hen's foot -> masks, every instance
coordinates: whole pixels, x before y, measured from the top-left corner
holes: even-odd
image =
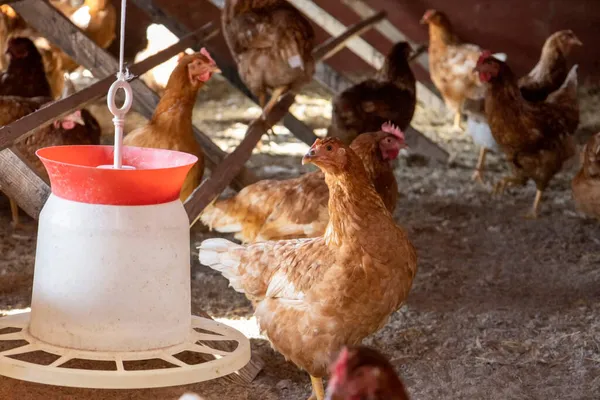
[[[507,187],[517,186],[519,185],[523,185],[524,183],[523,179],[514,177],[504,177],[498,182],[494,185],[493,191],[493,195],[502,195]]]
[[[287,87],[284,86],[282,87],[275,88],[275,89],[272,93],[268,103],[264,106],[263,111],[260,118],[265,121],[269,113],[277,103],[280,97],[287,91]]]
[[[539,211],[539,207],[541,202],[543,191],[539,190],[537,190],[535,199],[531,210],[525,215],[525,219],[531,219],[529,220],[537,219],[538,217]]]
[[[486,185],[485,184],[483,177],[483,171],[479,169],[476,169],[473,174],[472,176],[472,180],[477,182],[482,185]]]

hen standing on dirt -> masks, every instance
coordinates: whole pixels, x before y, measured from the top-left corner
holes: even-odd
[[[309,21],[295,8],[283,0],[226,0],[222,16],[222,25],[225,38],[235,61],[242,79],[246,85],[258,99],[263,112],[263,119],[281,96],[288,92],[294,93],[311,80],[315,69],[315,63],[312,53],[314,45],[314,31]],[[270,101],[266,103],[267,89],[272,91]]]
[[[326,375],[330,360],[344,345],[355,345],[385,325],[390,315],[398,309],[408,296],[417,267],[416,251],[402,228],[398,227],[369,180],[362,162],[356,153],[336,138],[318,139],[303,159],[303,163],[314,163],[323,171],[330,194],[329,203],[329,222],[324,236],[310,239],[265,242],[244,247],[223,239],[209,239],[200,244],[199,257],[201,263],[221,272],[236,291],[244,293],[253,302],[260,327],[275,349],[310,374],[316,399],[323,400],[324,396],[321,378]]]
[[[454,127],[461,130],[461,116],[463,103],[467,99],[477,100],[483,98],[486,88],[472,71],[477,62],[481,48],[472,44],[463,43],[454,32],[449,18],[442,12],[435,10],[427,10],[420,22],[429,25],[429,62],[431,79],[441,93],[446,105],[455,113]]]
[[[577,81],[576,66],[572,70],[561,88],[550,96],[546,102],[532,103],[524,99],[517,84],[517,79],[507,64],[494,58],[490,52],[483,52],[475,68],[483,82],[489,82],[489,87],[485,100],[485,111],[493,136],[505,154],[513,169],[513,176],[505,178],[496,185],[495,192],[503,192],[506,186],[525,185],[529,179],[534,179],[537,189],[536,197],[529,218],[536,218],[543,192],[554,175],[560,171],[565,161],[575,154],[575,144],[572,135],[577,127],[579,115],[576,94]]]
[[[600,220],[600,133],[597,134],[590,138],[582,151],[583,161],[582,168],[572,181],[572,186],[573,196],[578,209],[590,216]]]
[[[218,69],[216,64],[204,47],[200,52],[190,55],[183,56],[171,74],[164,93],[151,119],[146,126],[135,130],[127,135],[124,139],[124,145],[173,150],[190,153],[198,157],[198,161],[192,168],[185,179],[180,196],[181,202],[185,201],[201,181],[204,170],[204,158],[202,150],[195,138],[193,133],[192,116],[198,92]]]
[[[405,387],[387,358],[377,351],[365,346],[359,346],[351,348],[344,348],[330,370],[332,375],[327,388],[327,400],[356,400],[360,399],[377,400],[409,400]]]
[[[412,119],[416,104],[416,81],[409,64],[409,58],[411,51],[410,45],[405,42],[398,42],[392,49],[386,58],[385,64],[379,72],[377,79],[369,79],[346,90],[337,96],[333,101],[332,124],[328,132],[328,136],[341,138],[344,143],[349,144],[361,133],[377,131],[385,122],[390,121],[404,131],[409,125]]]

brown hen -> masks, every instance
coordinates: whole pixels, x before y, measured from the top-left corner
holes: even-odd
[[[408,394],[402,382],[386,357],[377,351],[365,346],[357,346],[349,348],[344,348],[331,369],[331,377],[328,384],[326,400],[356,400],[360,399],[379,400],[409,400]]]
[[[314,45],[314,30],[305,16],[284,0],[226,0],[222,16],[222,27],[226,41],[236,63],[242,80],[254,95],[258,97],[264,117],[276,103],[279,97],[288,92],[294,93],[311,80],[315,69],[315,63],[312,53]],[[267,90],[272,91],[270,100],[266,102]]]
[[[317,171],[305,174],[297,178],[279,181],[273,180],[263,180],[247,187],[231,198],[218,201],[206,208],[201,217],[204,224],[217,231],[227,233],[235,233],[235,238],[245,243],[296,238],[315,237],[323,234],[329,220],[327,209],[329,193],[322,171]],[[385,124],[382,131],[364,134],[355,139],[350,147],[361,159],[371,181],[382,198],[387,209],[393,214],[398,196],[398,187],[393,171],[393,163],[401,148],[405,147],[404,137],[400,130]]]
[[[476,68],[482,81],[490,83],[485,100],[485,110],[489,125],[494,138],[506,156],[513,169],[513,176],[505,178],[495,186],[495,192],[503,192],[506,186],[525,185],[529,179],[535,180],[537,190],[536,197],[529,217],[536,219],[542,195],[552,177],[561,170],[563,163],[575,154],[575,143],[572,135],[577,126],[579,114],[576,97],[570,101],[564,101],[576,94],[576,67],[574,67],[571,79],[567,79],[561,88],[545,102],[532,103],[524,99],[519,89],[516,77],[507,64],[494,58],[490,52],[483,52]]]
[[[356,153],[336,138],[318,139],[303,159],[303,163],[313,163],[323,171],[330,194],[329,203],[329,221],[324,235],[318,238],[263,242],[244,247],[223,239],[208,239],[200,245],[199,258],[201,263],[221,272],[236,291],[244,293],[253,302],[257,319],[261,329],[276,350],[310,374],[315,396],[318,400],[325,399],[321,378],[326,375],[329,362],[343,346],[359,344],[364,338],[382,328],[392,313],[396,311],[407,298],[417,267],[416,253],[405,232],[395,222],[371,183],[361,160]]]
[[[369,79],[346,90],[337,96],[333,101],[332,118],[332,123],[327,136],[341,138],[344,143],[349,144],[361,133],[377,131],[385,122],[390,121],[404,131],[408,127],[412,119],[416,104],[416,81],[409,64],[409,58],[411,51],[410,45],[404,41],[394,45],[376,79]]]
[[[198,157],[198,161],[192,168],[185,179],[180,196],[181,202],[185,201],[201,181],[204,171],[204,158],[202,150],[193,133],[192,116],[198,92],[218,69],[217,65],[206,50],[202,49],[199,53],[182,56],[177,66],[172,72],[162,97],[151,119],[146,126],[135,130],[127,135],[124,139],[124,145],[173,150],[190,153]]]
[[[590,216],[600,220],[600,133],[595,134],[597,135],[592,136],[582,150],[583,165],[578,173],[572,181],[572,190],[574,199],[578,209],[584,213]]]

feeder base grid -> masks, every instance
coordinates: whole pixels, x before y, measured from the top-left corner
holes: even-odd
[[[192,329],[186,342],[178,345],[165,348],[131,352],[98,352],[59,347],[43,342],[30,335],[28,329],[30,314],[23,313],[0,318],[0,375],[21,380],[57,386],[105,389],[132,389],[153,388],[184,385],[214,379],[231,374],[243,368],[250,360],[250,344],[248,339],[240,332],[228,326],[209,319],[192,316]],[[236,342],[237,346],[233,351],[222,350],[223,345]],[[203,360],[199,364],[195,361],[190,363],[184,362],[199,357]],[[86,364],[86,368],[76,367],[81,363]],[[138,366],[147,361],[142,369]]]

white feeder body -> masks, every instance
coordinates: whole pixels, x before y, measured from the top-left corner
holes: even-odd
[[[51,195],[40,214],[30,330],[33,337],[57,346],[96,351],[134,351],[165,347],[183,343],[188,337],[191,327],[190,263],[189,248],[189,220],[182,204],[179,200],[157,205],[121,206],[80,203]]]

